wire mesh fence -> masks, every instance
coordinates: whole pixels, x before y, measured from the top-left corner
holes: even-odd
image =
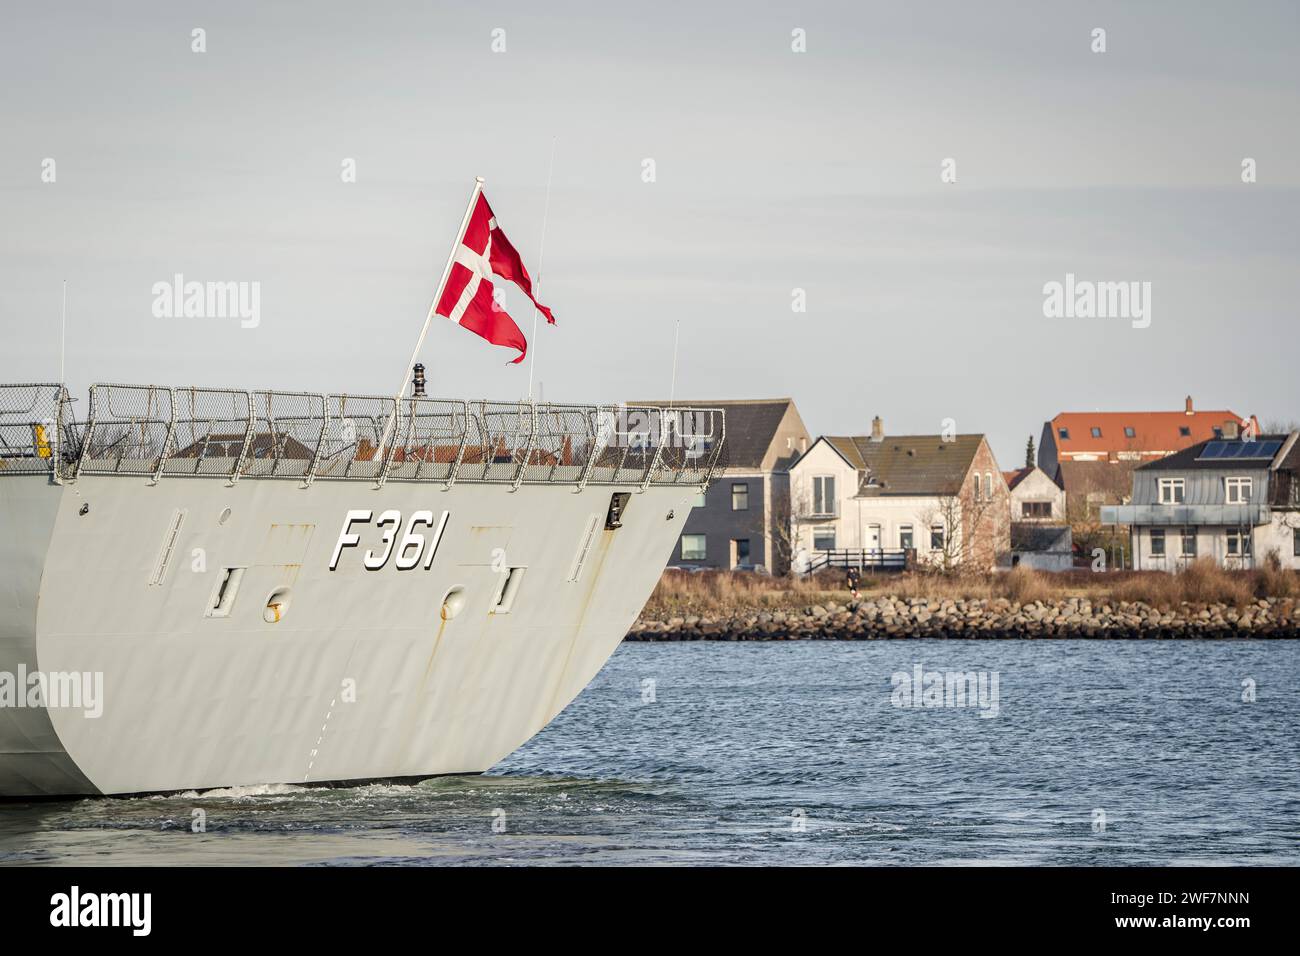
[[[174,389],[174,402],[177,412],[169,456],[163,465],[163,474],[235,476],[251,442],[252,407],[250,394],[242,391],[191,387]]]
[[[0,473],[53,473],[56,479],[85,474],[193,476],[400,481],[609,484],[706,484],[723,462],[725,423],[721,410],[449,400],[311,393],[106,384],[92,385],[84,426],[78,423],[67,391],[58,384],[0,385]]]
[[[387,451],[387,480],[451,480],[468,446],[472,428],[467,404],[459,401],[412,398],[402,402],[402,414],[395,429],[392,448]]]
[[[172,389],[157,386],[109,385],[91,385],[86,435],[75,473],[155,475],[169,453],[174,413]]]
[[[252,393],[253,411],[253,433],[239,474],[251,477],[278,477],[305,478],[312,474],[325,431],[327,397],[323,394],[257,391]]]
[[[391,397],[330,395],[326,399],[326,419],[314,474],[316,478],[339,478],[378,479],[383,473],[384,459],[388,447],[385,443],[386,431],[390,440],[396,429],[395,412],[398,404]]]
[[[61,458],[60,444],[67,435],[61,417],[66,404],[63,386],[53,383],[0,385],[0,473],[21,474],[50,473]]]

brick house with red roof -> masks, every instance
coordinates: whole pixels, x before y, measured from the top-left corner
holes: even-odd
[[[1184,411],[1149,412],[1063,412],[1044,424],[1038,451],[1038,465],[1051,477],[1057,477],[1057,466],[1063,462],[1145,462],[1160,459],[1203,441],[1219,438],[1235,439],[1248,424],[1258,433],[1259,426],[1253,415],[1245,420],[1230,410],[1195,411],[1192,396],[1187,396]]]
[[[1248,426],[1258,432],[1258,423],[1254,416],[1243,418],[1231,410],[1195,410],[1191,396],[1186,397],[1183,411],[1131,412],[1063,412],[1044,424],[1038,448],[1038,466],[1064,489],[1072,520],[1095,512],[1102,504],[1125,504],[1129,493],[1133,468],[1158,460],[1199,443],[1218,438],[1236,439]]]

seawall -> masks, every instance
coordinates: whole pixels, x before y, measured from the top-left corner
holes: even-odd
[[[1167,610],[1136,602],[1095,603],[1083,597],[1021,604],[1005,599],[907,599],[879,597],[841,604],[833,602],[786,610],[738,610],[731,613],[638,620],[626,637],[627,641],[857,640],[924,638],[973,639],[1183,639],[1300,638],[1300,603],[1293,599],[1264,598],[1242,606],[1223,604],[1183,604]]]

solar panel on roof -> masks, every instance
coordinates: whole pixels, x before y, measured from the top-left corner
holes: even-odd
[[[1197,460],[1240,459],[1251,460],[1270,459],[1276,454],[1282,443],[1276,439],[1267,441],[1212,441],[1206,444],[1201,453],[1197,456]]]

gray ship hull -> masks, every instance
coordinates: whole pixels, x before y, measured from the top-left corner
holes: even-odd
[[[620,528],[605,528],[614,487],[602,485],[389,482],[385,484],[252,478],[231,482],[209,479],[84,474],[62,485],[36,473],[0,479],[0,672],[75,676],[87,692],[80,705],[0,706],[0,795],[9,797],[154,792],[269,783],[309,783],[483,772],[537,733],[585,687],[621,641],[657,582],[699,488],[679,485],[632,488]],[[414,566],[398,568],[401,539],[417,511],[437,519],[423,526]],[[399,513],[391,548],[378,521],[387,510]],[[373,514],[371,521],[345,523],[356,510]],[[350,531],[357,543],[339,545]]]

